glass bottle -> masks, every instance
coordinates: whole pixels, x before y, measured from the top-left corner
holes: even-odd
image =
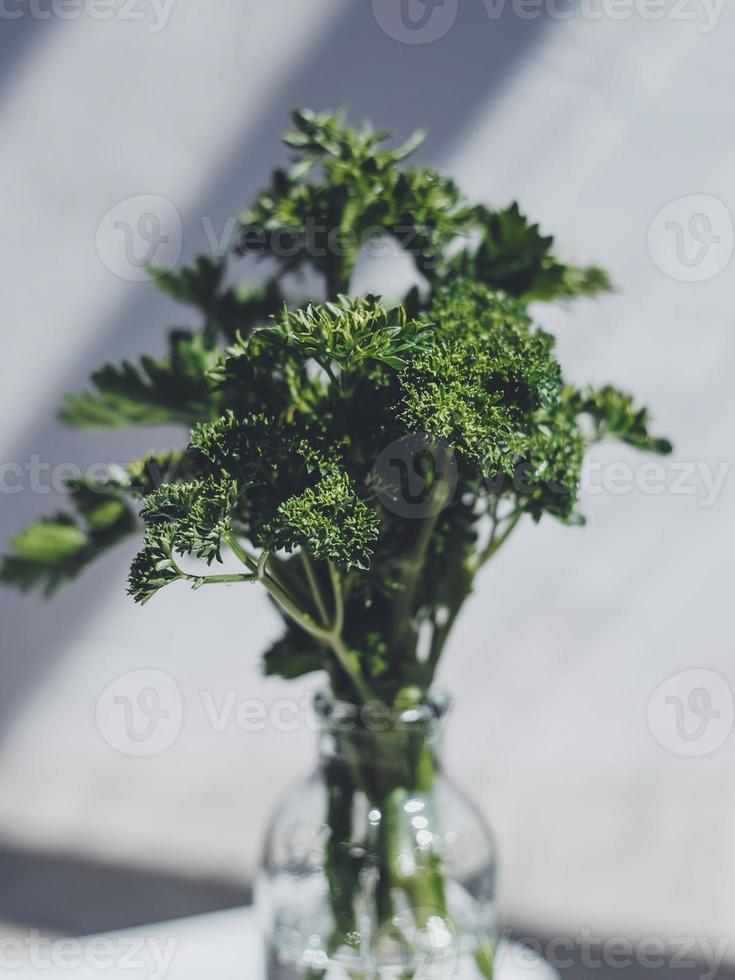
[[[315,704],[321,728],[319,768],[279,806],[269,831],[257,892],[257,904],[265,938],[269,980],[382,980],[386,978],[424,980],[470,980],[491,976],[497,935],[495,845],[481,813],[442,771],[437,748],[448,711],[448,700],[437,697],[417,705],[392,711],[377,705],[359,707],[320,696]]]

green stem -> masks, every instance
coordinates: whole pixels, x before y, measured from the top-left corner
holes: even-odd
[[[204,585],[217,584],[224,584],[244,582],[252,582],[256,581],[256,576],[247,574],[219,574],[221,575],[204,576],[186,575],[187,579],[196,581]]]
[[[285,612],[305,631],[322,642],[331,643],[333,636],[330,630],[321,627],[315,623],[311,616],[300,608],[284,588],[268,575],[264,575],[261,579],[262,584],[280,607]]]
[[[221,574],[205,576],[185,572],[179,565],[175,559],[173,551],[169,551],[169,557],[176,571],[181,579],[193,582],[199,585],[222,584],[226,584],[246,582],[252,582],[256,580],[257,576],[250,574],[234,573],[236,574]]]
[[[348,294],[350,290],[350,284],[355,263],[356,256],[354,249],[344,256],[334,255],[325,273],[325,283],[328,300],[336,300],[339,294]]]
[[[356,931],[356,920],[355,897],[358,869],[351,849],[353,804],[356,787],[345,767],[338,762],[330,761],[324,771],[328,798],[327,819],[329,837],[326,847],[326,872],[337,934],[334,941],[338,947],[349,934]]]
[[[498,521],[494,525],[490,540],[486,548],[481,553],[476,560],[474,566],[475,572],[483,567],[497,552],[506,542],[524,514],[521,510],[515,510],[506,520],[506,526],[501,535],[497,536]]]
[[[302,550],[301,557],[308,583],[323,625],[327,625],[329,621],[329,617],[321,590],[317,580],[312,561],[306,551]]]
[[[471,585],[464,593],[459,596],[454,604],[450,609],[446,620],[439,626],[435,626],[428,658],[425,667],[425,675],[427,687],[431,686],[442,654],[449,636],[463,605],[471,591]],[[523,516],[523,512],[517,509],[507,520],[506,526],[501,535],[497,534],[499,523],[495,521],[488,545],[473,563],[471,569],[473,580],[477,573],[505,544]]]
[[[433,682],[445,644],[464,603],[469,594],[469,589],[456,602],[449,612],[446,620],[440,626],[435,625],[428,659],[426,665],[426,684],[429,688]]]
[[[344,641],[342,635],[344,629],[345,615],[344,590],[340,574],[333,564],[329,561],[329,569],[334,599],[334,620],[331,633],[330,645],[340,664],[350,677],[355,688],[363,703],[367,703],[373,699],[373,694],[370,688],[363,679],[361,666],[358,657],[347,645]]]
[[[358,659],[354,652],[348,647],[339,635],[331,635],[328,642],[338,661],[349,677],[363,704],[366,704],[375,699],[373,693],[362,677],[362,673]]]
[[[329,569],[334,598],[334,609],[335,607],[333,630],[334,634],[341,636],[344,628],[345,613],[343,589],[341,577],[332,562],[329,562]]]
[[[449,488],[445,480],[440,479],[434,491],[435,495],[432,504],[435,512],[423,521],[412,550],[405,560],[407,574],[401,591],[396,598],[393,611],[393,627],[394,649],[399,652],[404,650],[409,633],[412,627],[412,618],[413,604],[426,558],[430,542],[440,515],[449,498]]]
[[[257,572],[258,563],[256,558],[250,555],[237,539],[234,534],[230,533],[225,536],[225,540],[237,558],[253,572]]]
[[[363,679],[358,657],[346,645],[341,635],[344,625],[344,604],[340,575],[330,562],[330,575],[335,597],[335,620],[330,628],[318,625],[307,612],[301,608],[284,586],[269,573],[265,567],[259,570],[259,563],[246,552],[232,536],[228,536],[228,542],[234,551],[248,566],[253,563],[258,573],[247,578],[248,581],[258,577],[266,589],[282,610],[307,633],[328,646],[334,654],[339,664],[348,676],[356,692],[363,702],[367,703],[373,699],[373,693]]]

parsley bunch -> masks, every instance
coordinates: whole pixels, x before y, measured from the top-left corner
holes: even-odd
[[[578,492],[584,453],[592,442],[612,435],[643,451],[669,452],[669,442],[650,436],[648,413],[616,388],[578,390],[564,381],[552,336],[534,324],[528,304],[599,294],[610,287],[602,269],[570,267],[555,257],[552,238],[542,235],[515,204],[499,210],[467,203],[453,182],[430,169],[405,164],[421,137],[397,149],[386,149],[387,133],[349,127],[342,116],[301,110],[284,139],[294,155],[291,170],[278,172],[241,220],[235,252],[267,262],[269,277],[263,286],[229,285],[225,260],[204,257],[178,272],[156,270],[156,284],[174,299],[197,307],[203,319],[198,332],[172,331],[167,356],[100,369],[87,392],[67,398],[62,418],[72,426],[119,427],[178,422],[192,430],[186,452],[155,454],[111,471],[106,481],[77,481],[69,487],[76,514],[46,517],[17,535],[0,571],[4,583],[51,592],[139,526],[136,509],[144,527],[144,544],[131,569],[129,590],[143,604],[168,584],[263,586],[283,618],[284,633],[265,655],[266,672],[288,678],[324,669],[337,696],[358,702],[379,698],[392,705],[407,692],[429,689],[448,636],[479,571],[525,518],[538,522],[546,514],[568,524],[579,523]],[[419,282],[400,299],[350,296],[350,280],[361,248],[378,237],[411,254]],[[312,283],[323,281],[317,296],[294,292],[294,281]],[[239,572],[216,572],[225,554],[239,561]]]

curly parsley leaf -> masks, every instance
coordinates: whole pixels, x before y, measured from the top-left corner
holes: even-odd
[[[272,523],[265,529],[275,550],[292,551],[297,548],[303,548],[317,560],[331,561],[346,569],[368,567],[372,551],[372,546],[379,536],[379,517],[359,496],[354,485],[347,474],[335,468],[328,468],[316,484],[280,503]]]

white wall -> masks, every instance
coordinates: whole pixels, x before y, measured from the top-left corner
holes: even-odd
[[[92,463],[166,444],[166,434],[67,434],[50,418],[63,390],[76,388],[101,360],[161,347],[162,326],[187,319],[147,286],[125,282],[103,264],[95,246],[98,223],[111,206],[135,194],[164,195],[183,215],[185,257],[206,246],[202,217],[219,229],[266,179],[291,104],[345,105],[405,134],[420,124],[433,131],[423,157],[451,171],[473,195],[503,204],[515,196],[552,231],[566,253],[608,265],[620,292],[603,303],[539,313],[559,333],[563,357],[574,380],[619,381],[654,405],[660,430],[676,437],[675,466],[698,463],[710,474],[733,458],[732,262],[715,278],[687,284],[666,229],[659,232],[666,276],[648,254],[647,227],[665,204],[686,195],[713,195],[735,214],[731,96],[735,21],[731,8],[708,34],[700,21],[583,18],[547,23],[507,16],[494,23],[480,4],[465,0],[453,29],[433,44],[402,45],[381,32],[367,4],[328,0],[204,4],[178,0],[164,29],[124,19],[2,23],[6,73],[0,93],[0,267],[3,271],[1,460]],[[458,701],[447,752],[458,779],[471,787],[495,826],[504,854],[504,899],[509,915],[544,926],[730,937],[735,867],[735,738],[728,726],[727,688],[735,690],[731,633],[733,486],[729,468],[718,499],[706,507],[706,493],[616,493],[590,494],[586,531],[530,525],[487,572],[455,635],[443,678]],[[0,833],[5,839],[158,866],[250,876],[267,813],[282,788],[310,764],[314,744],[305,732],[248,734],[233,723],[214,731],[202,695],[274,701],[309,689],[260,678],[258,655],[275,630],[276,619],[256,591],[169,591],[141,611],[125,598],[123,584],[131,543],[50,604],[0,595],[2,631]],[[140,668],[163,670],[176,679],[184,705],[182,733],[167,751],[143,760],[118,753],[102,738],[95,718],[99,696],[120,674]],[[665,694],[684,696],[704,683],[721,713],[706,735],[719,750],[689,759],[676,752],[708,746],[679,739]],[[4,538],[57,499],[32,493],[2,497]],[[663,748],[646,723],[649,698],[667,677],[693,667],[722,675],[679,679],[652,702]],[[390,289],[404,271],[396,262],[363,270],[363,286]],[[683,223],[713,203],[684,202],[672,216]],[[603,448],[598,461],[641,463],[617,448]],[[717,247],[728,253],[726,222]]]

